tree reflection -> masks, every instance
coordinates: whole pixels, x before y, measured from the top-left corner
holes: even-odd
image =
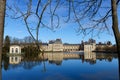
[[[107,61],[108,59],[109,63],[110,61],[111,63],[113,58],[112,57],[108,57]]]
[[[118,62],[119,74],[119,80],[120,80],[120,52],[118,52]]]
[[[41,62],[39,61],[25,61],[21,64],[24,64],[22,65],[24,69],[28,69],[29,70],[36,66],[41,64]]]
[[[3,54],[2,57],[4,70],[8,70],[9,66],[9,57],[5,54]]]
[[[59,67],[62,63],[62,61],[49,61],[49,63],[58,65]]]
[[[43,61],[43,68],[42,72],[46,72],[47,71],[45,61]]]
[[[43,54],[45,53],[43,52],[38,56],[41,58],[43,65],[43,67],[42,72],[46,72],[47,71],[45,61],[48,60],[44,57],[47,57]]]
[[[2,53],[0,53],[0,80],[2,80]]]
[[[20,61],[21,62],[15,63],[17,64],[10,63],[10,60],[9,60],[11,56],[7,57],[8,56],[3,56],[3,66],[4,70],[7,70],[12,68],[13,69],[19,67],[23,67],[23,68],[28,70],[32,69],[37,66],[40,65],[38,66],[42,66],[41,70],[43,71],[41,72],[45,72],[47,71],[46,66],[46,61],[47,61],[51,64],[56,64],[54,65],[58,66],[62,65],[63,60],[68,60],[73,59],[82,60],[83,64],[87,62],[88,63],[91,65],[93,65],[97,63],[97,60],[101,60],[105,61],[110,62],[115,58],[117,58],[117,54],[110,54],[106,53],[108,54],[102,53],[87,53],[81,54],[71,53],[73,52],[69,53],[58,52],[54,53],[45,53],[37,55],[37,57],[35,56],[27,56],[29,57],[23,56]],[[119,74],[120,72],[120,59],[118,57],[119,70]]]

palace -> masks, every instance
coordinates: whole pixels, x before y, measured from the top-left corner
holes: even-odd
[[[96,48],[96,41],[92,39],[89,39],[87,43],[86,41],[84,44],[84,52],[91,52],[95,50]]]
[[[67,43],[63,44],[61,39],[58,39],[54,40],[50,40],[49,43],[42,43],[42,46],[41,47],[43,51],[61,51],[59,52],[64,51],[66,52],[67,50],[68,52],[75,51],[79,51],[80,49],[80,44],[69,44]],[[10,51],[8,52],[13,53],[21,53],[21,49],[25,47],[31,45],[29,44],[19,44],[19,46],[17,45],[11,45],[10,47]]]
[[[74,44],[62,43],[62,40],[61,39],[57,39],[55,40],[51,40],[47,43],[42,43],[41,48],[43,51],[52,51],[56,52],[54,51],[58,52],[56,51],[65,52],[72,52],[77,51],[84,50],[84,52],[91,52],[96,50],[96,47],[104,47],[107,45],[107,46],[113,46],[111,45],[112,44],[108,45],[107,44],[105,45],[96,44],[96,41],[92,39],[90,39],[87,41],[82,44],[84,45],[80,44]],[[27,44],[12,45],[10,47],[10,53],[19,53],[17,54],[21,53],[21,49],[32,44],[27,43],[29,44],[25,43]],[[82,49],[83,48],[85,49]]]
[[[50,42],[42,45],[42,49],[45,51],[79,51],[80,49],[80,44],[63,44],[61,39],[58,39],[54,40],[48,41]]]

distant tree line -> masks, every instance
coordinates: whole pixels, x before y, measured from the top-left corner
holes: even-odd
[[[112,45],[111,41],[108,41],[104,43],[100,42],[98,43],[96,47],[96,51],[100,51],[111,52],[117,52],[117,46],[116,45]]]
[[[96,51],[100,51],[111,52],[117,52],[117,46],[113,45],[114,46],[109,46],[105,45],[104,47],[98,46],[96,47]]]
[[[9,43],[13,44],[17,44],[26,43],[35,43],[35,42],[31,36],[26,36],[22,39],[17,38],[13,37],[15,38],[10,37],[11,42]],[[38,41],[41,42],[41,40]]]
[[[36,46],[32,46],[34,45],[34,41],[32,37],[30,36],[26,36],[22,39],[16,38],[15,37],[13,38],[7,35],[4,40],[3,44],[3,48],[2,52],[4,53],[8,53],[9,51],[10,45],[14,45],[18,44],[16,45],[20,44],[24,44],[22,45],[29,44],[29,45],[24,47],[22,50],[23,52],[28,53],[37,53],[34,51],[38,51],[37,50]],[[39,42],[41,42],[40,39]]]

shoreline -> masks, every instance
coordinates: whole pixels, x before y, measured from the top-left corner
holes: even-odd
[[[96,50],[91,52],[103,53],[117,53],[117,51],[103,51],[105,50],[99,51]]]

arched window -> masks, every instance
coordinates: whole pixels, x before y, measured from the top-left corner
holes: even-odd
[[[12,48],[12,53],[14,53],[14,48]]]
[[[18,48],[16,48],[15,52],[18,53]]]
[[[11,57],[11,61],[12,63],[14,58],[12,57]]]
[[[18,59],[16,56],[15,59],[16,63]]]

